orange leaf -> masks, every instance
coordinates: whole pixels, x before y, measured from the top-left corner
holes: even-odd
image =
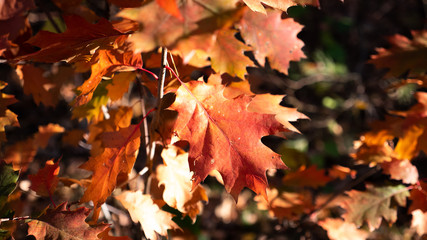
[[[252,101],[252,97],[245,95],[241,95],[233,99],[228,99],[223,96],[224,86],[218,85],[208,85],[202,82],[192,81],[178,88],[176,100],[170,108],[179,112],[178,118],[174,127],[176,134],[181,140],[185,140],[190,143],[189,158],[190,170],[194,172],[193,179],[193,190],[214,168],[221,173],[227,191],[236,199],[240,192],[245,186],[266,197],[267,180],[265,174],[267,168],[274,168],[287,169],[286,165],[282,161],[279,154],[275,153],[261,142],[261,137],[286,130],[280,123],[276,121],[274,115],[249,112],[246,106]]]
[[[90,185],[86,190],[81,200],[83,202],[93,201],[95,207],[94,220],[98,218],[100,207],[112,193],[117,183],[117,178],[119,174],[129,174],[133,167],[140,144],[140,132],[136,125],[131,125],[130,127],[121,129],[118,131],[101,133],[99,137],[101,139],[102,145],[105,149],[101,154],[90,158],[89,161],[79,167],[93,172],[92,181]]]
[[[267,188],[268,202],[264,199],[257,195],[254,200],[258,202],[258,208],[262,210],[269,210],[270,214],[275,217],[279,219],[289,219],[296,220],[300,218],[304,214],[308,214],[314,207],[311,202],[312,197],[310,193],[304,191],[297,193],[289,192],[285,192],[279,193],[278,189],[272,188],[274,189]]]
[[[54,33],[46,31],[41,31],[27,42],[42,49],[32,54],[19,57],[18,60],[30,60],[42,62],[50,62],[52,63],[64,60],[71,62],[85,55],[90,54],[90,51],[96,49],[106,49],[111,48],[112,45],[117,39],[125,34],[115,29],[110,22],[105,19],[101,19],[97,24],[89,24],[86,20],[79,16],[73,15],[64,16],[64,19],[67,29],[64,33]]]
[[[108,90],[108,95],[113,102],[118,100],[122,98],[125,93],[129,90],[129,84],[135,80],[136,74],[133,72],[121,72],[116,74],[115,74],[112,80],[111,84],[107,85],[106,89]]]
[[[28,231],[28,235],[32,235],[37,239],[71,239],[75,240],[79,239],[90,240],[98,240],[97,235],[109,226],[106,224],[99,224],[95,226],[90,226],[85,221],[85,219],[89,214],[91,210],[84,207],[79,208],[73,211],[66,210],[66,203],[63,203],[54,209],[47,209],[46,213],[39,217],[38,220],[34,220],[28,223],[29,227]]]
[[[35,134],[35,139],[39,147],[44,148],[46,148],[49,142],[50,137],[55,134],[64,132],[65,130],[63,127],[58,124],[55,124],[51,123],[45,126],[39,126],[39,132]]]
[[[291,18],[281,20],[281,11],[278,10],[269,12],[268,15],[264,15],[247,10],[244,15],[238,26],[240,28],[242,36],[246,43],[252,46],[255,57],[261,65],[265,65],[265,59],[268,58],[271,67],[276,69],[286,74],[288,73],[289,63],[291,61],[298,61],[305,56],[301,49],[305,45],[301,40],[297,38],[297,34],[302,30],[303,26],[296,22]]]
[[[325,171],[324,169],[318,170],[316,166],[312,166],[308,168],[305,168],[305,166],[301,167],[297,172],[293,172],[289,173],[282,179],[283,183],[287,186],[295,186],[308,187],[317,188],[325,185],[333,179],[330,177],[325,175]]]
[[[219,30],[216,36],[216,40],[213,46],[209,51],[209,55],[211,59],[212,68],[218,73],[227,73],[232,76],[236,76],[243,79],[246,72],[246,67],[253,65],[252,61],[244,55],[244,51],[248,51],[252,49],[251,48],[235,38],[236,30]]]
[[[386,76],[392,76],[397,77],[409,70],[411,74],[422,74],[426,71],[427,61],[426,57],[427,53],[427,30],[423,30],[419,31],[412,31],[413,40],[401,35],[395,35],[388,38],[391,45],[390,49],[379,48],[376,55],[372,55],[369,63],[374,64],[378,68],[388,68],[389,70]],[[405,62],[401,60],[405,58]]]
[[[111,74],[116,71],[123,70],[134,70],[142,67],[142,60],[140,54],[135,54],[130,51],[122,53],[117,50],[99,50],[99,60],[92,67],[92,72],[90,78],[84,82],[82,86],[78,87],[77,90],[81,92],[76,98],[74,102],[77,107],[86,103],[92,99],[93,93],[98,85],[101,81],[103,76]]]
[[[273,8],[275,8],[286,12],[288,8],[292,6],[301,5],[303,6],[308,5],[319,6],[319,0],[243,0],[246,4],[252,11],[259,12],[266,14],[266,11],[263,5],[264,4],[265,4]]]
[[[4,161],[8,164],[12,163],[14,171],[20,170],[24,172],[28,169],[28,165],[32,162],[37,151],[37,145],[33,138],[29,138],[26,140],[18,142],[13,145],[7,147],[5,151],[5,154]]]
[[[188,165],[188,154],[176,147],[173,146],[163,150],[162,155],[165,165],[159,165],[156,170],[156,176],[159,182],[159,185],[164,185],[163,200],[170,206],[189,216],[195,221],[198,213],[201,211],[202,206],[200,201],[209,201],[204,188],[199,185],[193,190],[191,190],[191,178],[190,169]]]
[[[150,195],[144,195],[141,191],[133,192],[127,191],[116,197],[130,213],[131,217],[134,222],[140,222],[142,228],[147,239],[159,239],[158,234],[162,236],[167,236],[167,229],[175,229],[179,228],[176,224],[172,219],[173,215],[170,213],[162,211],[159,206],[154,203]]]
[[[59,170],[60,172],[59,161],[55,163],[54,164],[53,160],[50,160],[46,162],[45,167],[39,170],[36,175],[29,175],[28,177],[32,184],[30,188],[36,192],[38,194],[45,197],[52,196],[53,192],[54,192],[59,180],[58,178]]]
[[[56,93],[50,90],[56,85],[53,84],[47,79],[43,76],[44,71],[41,69],[34,66],[30,64],[26,64],[16,70],[18,74],[23,81],[23,85],[24,94],[31,95],[33,98],[36,104],[42,103],[47,106],[56,106],[58,101],[58,97]]]
[[[180,12],[177,4],[177,0],[156,0],[157,4],[162,8],[168,13],[173,16],[179,19],[180,20],[184,20],[184,19]]]

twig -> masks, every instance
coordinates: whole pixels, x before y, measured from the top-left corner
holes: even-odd
[[[157,106],[160,107],[160,102],[163,97],[164,93],[164,87],[166,75],[167,57],[167,51],[166,47],[162,47],[162,52],[161,67],[160,78],[158,84],[158,91],[157,102]]]
[[[48,19],[51,23],[54,28],[57,32],[57,33],[61,33],[61,31],[58,25],[57,25],[49,11],[45,10],[47,9],[42,8],[43,13],[44,12]]]

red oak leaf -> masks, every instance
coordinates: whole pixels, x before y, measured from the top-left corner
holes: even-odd
[[[101,133],[99,137],[101,140],[104,151],[100,154],[96,156],[92,156],[88,161],[79,167],[93,172],[92,181],[90,185],[86,190],[81,200],[83,202],[93,201],[95,208],[93,219],[96,220],[98,216],[101,206],[111,194],[116,186],[118,174],[129,174],[133,167],[140,144],[140,132],[138,127],[132,124],[130,127],[121,129],[118,131]]]
[[[76,98],[74,102],[76,107],[84,104],[88,102],[92,99],[93,93],[98,85],[101,81],[103,76],[111,74],[116,71],[123,70],[134,70],[142,67],[142,60],[140,54],[135,54],[130,51],[122,53],[117,50],[99,50],[98,61],[92,65],[92,72],[90,78],[87,80],[79,87],[76,89],[81,92]]]
[[[28,231],[28,235],[32,235],[37,239],[51,239],[88,240],[99,240],[97,236],[109,226],[106,224],[99,224],[95,226],[90,226],[85,221],[85,219],[89,214],[91,210],[87,208],[83,207],[70,211],[66,209],[66,203],[63,203],[54,209],[47,209],[45,213],[36,220],[34,220],[28,223],[29,227]]]
[[[265,14],[266,12],[265,8],[264,8],[263,4],[265,4],[273,8],[275,8],[283,11],[287,11],[288,8],[292,6],[301,5],[303,6],[308,5],[319,6],[319,0],[243,0],[249,8],[253,11],[260,12]]]
[[[53,160],[50,160],[46,162],[45,167],[39,170],[36,175],[29,175],[28,177],[32,184],[30,188],[35,191],[39,195],[47,197],[52,195],[59,181],[58,176],[60,168],[59,165],[59,161],[55,163],[54,164]]]
[[[74,15],[64,16],[64,21],[67,26],[67,30],[63,33],[54,33],[46,31],[41,31],[35,36],[28,41],[28,43],[41,48],[39,51],[25,56],[18,57],[19,60],[30,60],[42,62],[57,62],[63,60],[71,62],[84,55],[90,54],[90,51],[96,49],[106,49],[111,48],[113,43],[120,37],[126,35],[114,28],[112,24],[105,19],[101,19],[97,24],[91,24],[81,17]]]
[[[194,172],[193,179],[193,190],[213,170],[217,170],[221,173],[226,190],[236,199],[241,190],[247,187],[267,198],[266,192],[267,182],[265,171],[270,168],[287,169],[286,165],[282,161],[279,154],[275,153],[261,142],[261,137],[287,130],[276,120],[274,115],[251,112],[247,111],[247,106],[254,98],[243,94],[232,99],[228,99],[223,96],[224,86],[220,85],[209,85],[202,82],[192,81],[180,87],[177,91],[177,98],[170,108],[178,112],[178,118],[174,127],[174,131],[179,138],[190,142],[189,159],[190,170]]]
[[[305,56],[301,49],[305,45],[301,40],[297,38],[297,34],[302,30],[303,26],[296,22],[291,18],[281,19],[281,11],[272,11],[265,15],[247,10],[242,19],[237,26],[241,31],[242,36],[246,43],[252,46],[255,57],[261,65],[265,65],[265,59],[268,58],[271,67],[287,74],[290,61],[298,61]]]

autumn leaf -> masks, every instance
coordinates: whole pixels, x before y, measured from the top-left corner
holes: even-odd
[[[35,103],[38,104],[42,103],[46,106],[56,106],[58,101],[58,97],[56,93],[50,89],[54,88],[54,84],[44,77],[43,76],[44,71],[41,69],[34,66],[30,64],[26,64],[16,70],[18,74],[23,81],[23,86],[24,94],[32,95]]]
[[[101,140],[104,151],[99,155],[90,157],[89,161],[80,166],[80,168],[93,172],[91,185],[86,190],[80,202],[86,202],[93,201],[95,207],[95,211],[93,219],[97,220],[101,205],[105,202],[108,196],[110,196],[116,186],[118,174],[129,174],[133,167],[140,144],[140,132],[138,126],[132,125],[129,127],[120,129],[119,131],[101,133],[99,137]]]
[[[243,0],[243,1],[252,11],[259,12],[266,14],[267,13],[265,7],[262,5],[264,4],[276,9],[278,9],[286,12],[288,8],[292,6],[301,5],[303,6],[308,5],[319,6],[319,0]]]
[[[158,180],[160,185],[164,185],[163,199],[169,206],[177,209],[184,214],[190,216],[194,222],[202,207],[201,201],[207,202],[208,200],[205,189],[199,185],[192,191],[190,169],[188,165],[188,154],[176,147],[173,146],[163,150],[162,157],[165,165],[159,165],[156,170],[156,177]]]
[[[341,205],[347,212],[343,216],[346,222],[354,223],[356,227],[360,227],[366,221],[371,232],[379,227],[383,218],[393,224],[397,218],[397,212],[396,208],[391,206],[391,200],[394,199],[399,206],[405,206],[406,202],[406,197],[410,195],[407,189],[404,185],[402,185],[379,187],[375,187],[371,185],[366,186],[366,191],[362,191],[352,190],[347,192],[348,198],[343,201]]]
[[[224,86],[218,85],[208,85],[202,82],[192,81],[180,87],[176,92],[177,98],[170,108],[178,112],[178,118],[175,124],[174,130],[179,139],[190,142],[189,159],[190,170],[194,172],[193,179],[193,190],[214,168],[222,174],[226,190],[236,199],[241,190],[246,186],[257,193],[267,197],[265,190],[267,186],[265,171],[270,168],[286,169],[286,165],[282,161],[279,154],[275,153],[261,142],[261,137],[286,130],[280,123],[276,121],[274,115],[249,112],[247,106],[253,98],[244,94],[232,99],[228,99],[223,96]]]
[[[391,179],[402,180],[403,183],[408,184],[415,184],[418,180],[419,176],[417,168],[413,165],[411,163],[409,160],[402,160],[394,159],[390,162],[383,162],[381,165],[382,168],[384,173],[390,175]]]
[[[319,221],[319,225],[327,231],[328,235],[329,238],[333,240],[366,240],[369,234],[368,232],[361,229],[358,229],[355,224],[348,222],[346,222],[341,219],[336,219],[328,218],[328,219],[321,221]]]
[[[91,77],[83,83],[83,85],[77,88],[79,94],[76,98],[74,102],[74,106],[79,106],[85,104],[90,101],[96,88],[101,81],[103,76],[111,74],[116,71],[122,70],[123,71],[135,70],[141,68],[142,68],[142,60],[140,54],[135,54],[129,51],[123,53],[116,50],[99,50],[99,60],[92,66],[92,70]]]
[[[12,164],[14,170],[20,170],[23,172],[27,171],[28,167],[28,166],[33,160],[37,150],[37,145],[34,140],[34,138],[28,138],[28,139],[21,141],[7,147],[6,146],[4,161],[8,164]]]
[[[59,181],[58,176],[60,169],[59,165],[59,161],[55,163],[53,160],[48,160],[45,164],[44,168],[40,169],[35,175],[29,175],[28,177],[32,184],[30,188],[35,191],[38,195],[45,196],[45,197],[52,196],[54,192]]]
[[[0,20],[6,20],[11,18],[25,11],[27,11],[35,7],[33,0],[11,0],[7,1],[4,1],[0,2]]]
[[[180,20],[184,20],[184,19],[180,12],[177,4],[177,0],[156,0],[157,4],[164,10],[171,15],[175,17]]]
[[[257,203],[258,208],[262,210],[269,210],[270,215],[275,217],[279,219],[291,219],[295,220],[300,218],[304,214],[308,214],[314,207],[311,202],[312,197],[310,193],[305,191],[299,192],[280,192],[275,188],[267,188],[267,195],[269,200],[267,203],[266,199],[256,196],[254,199]]]
[[[55,134],[61,133],[65,131],[65,129],[61,126],[58,124],[49,123],[48,125],[44,126],[39,126],[38,133],[35,134],[35,141],[37,142],[38,146],[42,148],[46,148],[49,142],[49,139]]]
[[[305,45],[301,40],[297,38],[297,34],[302,30],[303,26],[296,22],[291,18],[281,19],[281,13],[283,12],[277,10],[268,12],[268,15],[265,15],[247,10],[241,20],[237,25],[247,45],[251,45],[256,59],[261,65],[265,66],[265,59],[268,58],[271,67],[280,71],[288,75],[289,61],[298,61],[305,56],[301,49]]]
[[[413,189],[410,192],[410,196],[409,198],[412,202],[408,210],[409,213],[419,209],[424,212],[427,212],[427,183],[423,181],[420,181],[419,184],[415,185]]]
[[[427,212],[423,212],[420,210],[416,210],[412,212],[412,217],[411,228],[415,229],[419,236],[423,236],[421,238],[427,234]]]
[[[140,191],[133,192],[125,191],[120,195],[116,197],[130,213],[131,217],[134,222],[140,222],[142,228],[147,239],[151,239],[156,240],[161,238],[157,235],[163,236],[167,236],[167,229],[175,229],[179,228],[176,223],[172,221],[173,214],[162,211],[158,205],[153,202],[150,195],[145,195]]]
[[[307,187],[318,188],[318,187],[326,185],[328,182],[332,180],[332,178],[326,175],[324,169],[318,170],[316,166],[312,165],[314,166],[307,168],[305,166],[301,167],[298,171],[289,173],[282,179],[283,183],[287,186],[296,186]]]
[[[66,203],[63,203],[54,209],[49,209],[37,219],[29,222],[28,235],[32,235],[37,239],[65,239],[76,240],[80,239],[89,240],[96,240],[98,239],[97,235],[107,228],[108,224],[101,224],[94,226],[90,226],[85,221],[85,219],[89,214],[91,210],[83,207],[71,211],[66,209]]]
[[[113,102],[118,100],[122,98],[125,93],[129,90],[129,87],[130,83],[134,81],[137,75],[133,72],[121,72],[116,74],[115,74],[113,78],[112,79],[111,84],[107,85],[106,88],[108,91],[108,96]]]
[[[427,61],[425,57],[427,54],[427,30],[422,30],[418,31],[412,31],[412,40],[406,37],[398,34],[388,38],[391,47],[389,49],[379,48],[376,55],[372,55],[371,60],[367,62],[374,64],[378,68],[387,68],[389,70],[386,76],[390,77],[392,76],[397,77],[409,70],[411,75],[416,75],[425,73],[427,67]]]
[[[48,62],[52,63],[64,60],[68,62],[73,62],[85,55],[90,54],[90,51],[95,49],[99,50],[111,48],[115,41],[126,34],[121,32],[114,28],[112,24],[105,19],[101,19],[95,24],[91,24],[81,17],[74,15],[67,16],[63,16],[67,29],[64,33],[54,33],[46,31],[41,31],[27,42],[30,44],[38,47],[41,49],[34,53],[19,57],[18,60],[31,60],[41,62]]]

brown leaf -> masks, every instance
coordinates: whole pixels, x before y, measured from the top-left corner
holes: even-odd
[[[408,210],[409,213],[414,211],[415,210],[419,209],[424,212],[427,212],[427,183],[423,181],[419,181],[419,185],[414,186],[414,187],[410,192],[410,196],[409,198],[412,202]]]
[[[297,38],[297,34],[302,30],[303,26],[296,22],[291,18],[281,19],[281,11],[271,11],[266,15],[247,10],[242,19],[237,26],[241,31],[242,36],[246,43],[252,46],[255,57],[260,64],[264,66],[266,57],[269,59],[270,66],[288,75],[289,61],[298,61],[306,56],[301,49],[305,44]]]
[[[131,217],[134,222],[140,222],[142,228],[146,237],[155,240],[160,239],[159,235],[162,236],[167,236],[167,229],[175,229],[180,228],[172,220],[173,215],[170,213],[162,211],[159,206],[154,203],[150,195],[144,195],[141,191],[133,192],[127,191],[116,197],[130,213]]]
[[[12,164],[15,171],[20,170],[24,173],[28,168],[28,166],[33,160],[37,150],[37,145],[33,138],[29,138],[25,140],[18,142],[13,145],[7,147],[5,151],[5,155],[4,159],[7,164]]]
[[[177,91],[177,98],[170,108],[179,112],[174,129],[179,139],[190,142],[189,159],[190,170],[194,172],[193,179],[193,189],[214,169],[218,170],[223,177],[226,190],[236,199],[240,192],[245,186],[266,197],[267,180],[264,172],[269,168],[278,168],[285,169],[286,165],[282,161],[279,154],[275,153],[261,142],[261,137],[286,130],[280,123],[276,121],[274,115],[249,112],[246,106],[252,101],[252,97],[245,95],[241,95],[233,99],[228,99],[223,96],[224,86],[218,85],[209,85],[202,82],[192,81],[180,87]]]
[[[89,214],[91,210],[84,207],[79,208],[73,211],[66,210],[66,203],[63,203],[54,209],[47,209],[45,213],[36,220],[34,220],[28,223],[29,227],[28,231],[28,235],[32,235],[37,239],[53,239],[76,240],[80,239],[89,240],[96,240],[98,239],[97,235],[107,228],[108,224],[101,224],[94,226],[89,226],[85,221],[85,219]]]
[[[36,192],[39,195],[47,197],[52,196],[54,192],[59,181],[58,176],[60,169],[59,165],[59,161],[55,163],[54,164],[53,160],[48,160],[45,164],[44,168],[40,169],[35,175],[29,175],[28,177],[31,182],[31,186],[30,188]]]
[[[396,208],[391,206],[391,199],[395,200],[399,206],[406,206],[406,198],[409,194],[407,188],[403,185],[379,187],[375,187],[371,185],[367,185],[366,191],[362,191],[352,190],[347,192],[348,198],[341,202],[341,206],[347,211],[343,216],[346,222],[354,223],[358,228],[366,221],[371,232],[379,227],[383,218],[391,223],[395,222],[397,218],[397,213]]]

